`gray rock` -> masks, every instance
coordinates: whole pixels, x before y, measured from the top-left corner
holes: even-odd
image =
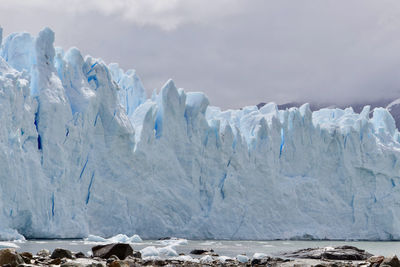
[[[303,249],[288,253],[284,253],[283,256],[290,258],[318,259],[341,260],[357,261],[366,260],[374,255],[369,253],[364,250],[351,246],[341,246],[334,248],[311,248]]]
[[[69,261],[71,262],[67,262],[60,265],[60,267],[84,267],[84,265],[78,262],[77,262]]]
[[[60,248],[56,248],[51,255],[50,258],[54,259],[61,258],[59,259],[65,258],[72,259],[72,255],[71,251],[64,249]]]
[[[75,257],[78,258],[87,258],[85,254],[82,252],[77,252],[79,253],[75,253]]]
[[[50,251],[46,249],[43,249],[41,250],[36,254],[41,257],[46,257],[50,256]]]
[[[190,254],[197,255],[201,255],[205,254],[209,252],[208,250],[200,249],[194,249],[196,250],[192,250],[190,253]]]

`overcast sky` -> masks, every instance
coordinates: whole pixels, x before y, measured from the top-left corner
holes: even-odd
[[[343,103],[400,97],[400,0],[279,0],[273,1],[247,0],[66,0],[0,0],[0,24],[4,30],[4,35],[17,31],[27,31],[35,35],[46,25],[56,32],[56,45],[66,48],[77,46],[83,53],[102,58],[106,63],[117,62],[124,69],[135,68],[150,95],[154,88],[160,88],[168,78],[172,78],[177,86],[189,91],[203,91],[208,95],[211,104],[225,108],[234,108],[272,101],[279,103],[294,101],[311,101]]]

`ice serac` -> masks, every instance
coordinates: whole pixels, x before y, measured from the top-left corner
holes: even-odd
[[[140,105],[145,102],[146,98],[145,90],[143,85],[140,79],[136,73],[136,71],[131,69],[124,73],[122,69],[119,68],[118,64],[114,63],[108,65],[114,81],[118,84],[119,88],[118,94],[120,102],[123,106],[127,115],[131,116],[136,108]]]
[[[22,238],[19,234],[32,238],[76,238],[90,235],[111,236],[121,233],[130,236],[137,234],[144,238],[156,238],[166,236],[180,236],[188,238],[262,239],[307,237],[345,239],[400,239],[400,134],[389,111],[396,103],[386,109],[375,108],[370,119],[370,107],[366,106],[359,114],[352,109],[323,109],[312,112],[309,105],[282,110],[273,102],[259,108],[251,106],[238,110],[224,110],[211,106],[203,93],[186,93],[170,80],[158,92],[154,91],[150,99],[146,99],[144,87],[134,70],[122,71],[117,64],[106,65],[103,61],[89,56],[83,57],[77,47],[66,50],[54,47],[54,33],[46,27],[36,38],[28,33],[15,33],[4,38],[0,50],[0,173],[0,239]]]

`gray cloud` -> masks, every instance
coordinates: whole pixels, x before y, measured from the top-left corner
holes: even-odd
[[[153,88],[160,88],[168,78],[173,78],[178,86],[188,91],[204,91],[209,97],[212,105],[233,108],[269,101],[281,103],[291,101],[316,101],[345,103],[378,99],[400,97],[400,52],[400,2],[393,0],[374,1],[370,0],[328,1],[303,0],[299,1],[233,1],[176,0],[172,1],[159,0],[143,1],[130,0],[107,1],[83,1],[40,0],[22,1],[0,0],[0,19],[5,33],[24,30],[35,34],[45,26],[50,26],[56,33],[56,44],[66,48],[76,45],[85,54],[101,57],[107,62],[118,62],[124,69],[133,68],[137,70],[150,94]]]

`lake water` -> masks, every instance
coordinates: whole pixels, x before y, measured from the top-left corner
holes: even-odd
[[[298,249],[314,247],[333,247],[343,245],[351,245],[365,250],[375,255],[391,256],[395,254],[400,255],[400,242],[380,242],[354,241],[350,242],[344,241],[225,241],[211,240],[195,241],[189,240],[184,244],[176,246],[175,250],[179,253],[189,254],[192,249],[213,249],[216,254],[233,257],[239,254],[245,254],[250,257],[257,252],[273,256],[277,256],[282,252],[293,251]],[[26,251],[36,253],[41,249],[45,248],[51,251],[57,248],[64,248],[76,252],[80,251],[86,254],[90,251],[93,246],[100,243],[88,242],[81,240],[30,240],[21,242],[0,242],[0,247],[14,246],[19,252]],[[161,247],[166,246],[168,241],[150,240],[144,240],[143,242],[131,244],[134,250],[140,250],[145,247],[150,246]]]

